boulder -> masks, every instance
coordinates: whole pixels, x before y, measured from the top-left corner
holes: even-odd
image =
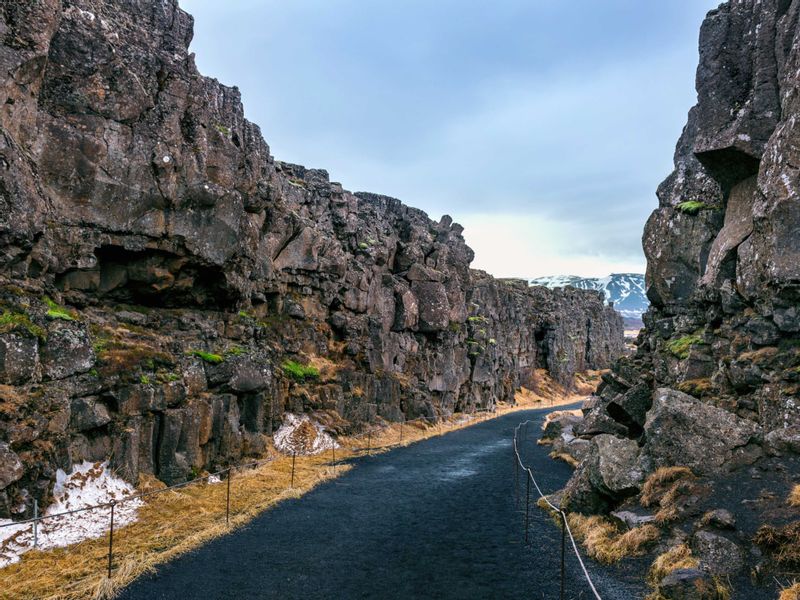
[[[4,489],[14,482],[20,479],[24,473],[24,468],[17,454],[12,450],[8,444],[4,442],[0,442],[0,490]]]
[[[666,576],[659,582],[658,589],[659,595],[667,600],[717,600],[713,578],[707,573],[698,569],[687,568],[676,570]]]
[[[0,335],[0,384],[21,385],[32,379],[36,374],[39,363],[39,353],[38,338],[12,333]]]
[[[47,340],[43,347],[41,358],[45,375],[52,379],[63,379],[72,375],[89,371],[95,365],[95,357],[91,341],[87,332],[81,327],[68,323],[58,322],[49,328]]]
[[[107,424],[111,421],[111,417],[107,407],[95,397],[79,398],[73,399],[71,403],[70,422],[70,427],[75,430],[81,432],[97,428]]]
[[[445,329],[449,323],[450,306],[445,287],[442,283],[425,281],[413,281],[411,289],[418,302],[418,327],[421,332],[432,332]]]
[[[661,388],[656,391],[652,408],[648,413],[644,434],[646,441],[642,451],[652,460],[654,467],[678,465],[690,467],[696,474],[707,474],[723,472],[744,464],[750,464],[758,457],[759,451],[753,443],[759,430],[757,425],[726,410],[713,406],[681,392],[667,388]]]
[[[696,533],[692,538],[690,543],[693,554],[701,560],[701,566],[715,575],[727,575],[739,571],[744,565],[744,552],[740,546],[724,536],[708,531],[703,530]]]
[[[636,441],[604,434],[596,436],[592,440],[593,445],[590,462],[590,480],[594,486],[606,494],[613,497],[624,497],[636,493],[644,479],[645,474],[640,461],[640,450]]]

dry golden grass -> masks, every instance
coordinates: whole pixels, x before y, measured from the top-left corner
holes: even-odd
[[[642,505],[648,507],[658,504],[659,508],[655,516],[656,522],[660,524],[668,523],[679,516],[679,500],[683,497],[692,493],[694,489],[695,476],[689,468],[680,466],[664,467],[658,469],[649,476],[643,485],[640,500]]]
[[[795,521],[782,526],[763,525],[759,528],[754,537],[754,542],[763,550],[769,553],[779,566],[791,569],[800,568],[800,521]]]
[[[647,547],[660,538],[661,532],[658,527],[648,524],[622,532],[612,523],[605,518],[597,515],[587,517],[573,512],[567,516],[570,528],[576,539],[582,543],[590,557],[604,564],[610,564],[618,562],[627,557],[642,555]]]
[[[667,575],[678,569],[683,569],[696,568],[699,564],[698,559],[693,556],[689,547],[685,544],[681,544],[671,548],[666,552],[658,556],[654,561],[648,573],[647,579],[651,586],[655,586]]]
[[[790,586],[781,590],[778,600],[800,600],[800,582],[795,582]]]
[[[675,466],[672,467],[662,467],[653,472],[647,479],[642,488],[641,501],[644,506],[649,506],[661,498],[669,485],[680,479],[694,476],[689,467]]]
[[[557,406],[574,403],[582,400],[596,389],[600,382],[601,371],[592,371],[576,374],[572,389],[567,389],[552,379],[545,369],[536,369],[531,387],[522,387],[515,395],[515,405],[510,409],[529,408],[537,408]]]
[[[579,462],[572,456],[566,453],[554,452],[549,453],[549,457],[555,460],[560,460],[575,468],[578,466]]]
[[[793,487],[787,500],[787,503],[791,506],[796,507],[800,507],[800,484],[798,484]]]

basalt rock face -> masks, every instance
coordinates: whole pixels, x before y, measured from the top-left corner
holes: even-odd
[[[605,377],[591,406],[587,406],[583,437],[610,434],[638,441],[641,450],[630,469],[648,473],[662,466],[686,466],[723,486],[730,473],[752,465],[769,465],[774,484],[796,477],[800,418],[800,157],[800,1],[732,0],[709,13],[702,27],[697,82],[698,99],[676,148],[674,172],[658,187],[659,205],[646,224],[643,243],[648,262],[646,281],[650,307],[635,355],[621,359]],[[591,483],[585,467],[576,472],[566,495],[570,508],[587,512],[610,509],[638,490],[614,494]],[[784,464],[779,473],[774,472],[775,458],[780,455]],[[785,499],[785,488],[775,492]]]
[[[462,228],[446,216],[438,222],[390,197],[348,192],[321,171],[274,161],[257,127],[244,118],[238,91],[199,75],[188,52],[193,20],[172,0],[37,0],[29,2],[0,2],[0,64],[4,95],[0,114],[0,517],[30,515],[33,497],[46,505],[56,470],[83,460],[106,460],[129,480],[151,473],[171,484],[208,468],[263,454],[285,411],[339,413],[329,421],[345,429],[379,417],[390,419],[466,411],[507,400],[542,367],[566,385],[577,370],[607,367],[622,350],[622,322],[595,292],[554,292],[496,280],[468,268],[473,256],[462,236]],[[284,367],[290,359],[318,369],[304,376]]]

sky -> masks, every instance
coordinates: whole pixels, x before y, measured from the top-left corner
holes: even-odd
[[[472,266],[504,278],[562,274],[601,277],[613,272],[645,272],[640,238],[646,218],[657,205],[656,186],[671,172],[673,149],[696,97],[694,86],[699,28],[704,16],[719,1],[561,0],[256,0],[181,0],[181,6],[196,17],[192,47],[200,72],[240,88],[247,118],[259,125],[277,160],[325,169],[348,190],[387,194],[426,211],[436,221],[445,213],[465,227],[464,236],[476,255]]]

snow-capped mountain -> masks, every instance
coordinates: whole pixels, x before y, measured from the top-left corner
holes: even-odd
[[[571,286],[582,289],[596,289],[604,292],[606,300],[614,302],[614,307],[625,319],[640,320],[649,305],[645,292],[644,275],[632,273],[615,274],[602,278],[585,278],[568,275],[541,277],[528,280],[530,285],[544,286],[550,288]]]

